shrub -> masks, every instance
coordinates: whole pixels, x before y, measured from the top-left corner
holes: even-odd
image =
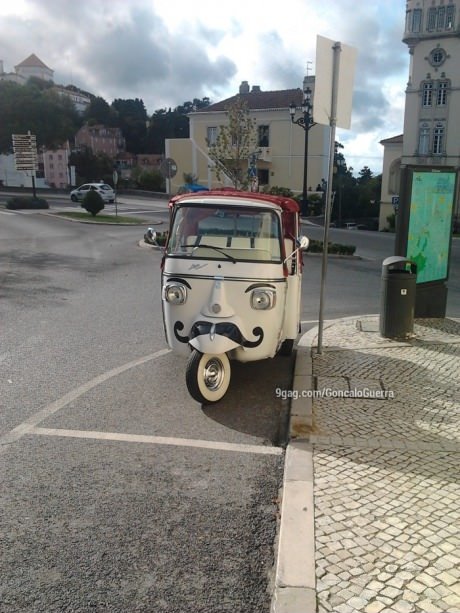
[[[140,189],[159,192],[164,192],[166,187],[165,186],[165,179],[158,170],[155,169],[150,171],[142,171],[139,175],[137,179],[138,184]]]
[[[93,216],[96,216],[100,211],[104,209],[104,202],[100,194],[95,190],[90,189],[83,199],[81,206],[89,213]]]
[[[287,197],[293,197],[293,193],[289,188],[285,187],[276,186],[272,186],[265,192],[273,195],[277,195]]]
[[[353,255],[356,250],[356,246],[352,245],[345,245],[334,243],[328,242],[328,253],[334,254],[345,255]],[[311,239],[309,243],[308,252],[315,253],[323,253],[323,241]]]
[[[396,217],[394,213],[386,217],[390,231],[394,231],[395,229],[395,223]]]
[[[45,199],[41,198],[37,198],[21,196],[16,196],[18,197],[13,197],[7,200],[6,208],[11,210],[26,209],[49,209],[49,204]]]

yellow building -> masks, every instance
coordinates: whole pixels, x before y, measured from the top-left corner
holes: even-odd
[[[264,91],[258,86],[249,86],[248,82],[243,81],[236,95],[189,114],[190,128],[190,139],[167,139],[165,147],[166,157],[173,159],[177,167],[177,174],[169,180],[168,192],[174,194],[184,182],[183,173],[191,173],[196,176],[199,183],[210,188],[231,186],[231,181],[217,180],[213,162],[208,156],[208,143],[214,142],[220,127],[228,124],[227,108],[239,97],[246,101],[251,117],[255,118],[258,139],[255,154],[257,159],[256,166],[259,189],[276,186],[289,188],[296,194],[301,194],[303,186],[305,141],[305,130],[291,122],[289,107],[293,102],[298,108],[297,117],[301,115],[300,109],[304,96],[301,88],[275,91]],[[313,125],[308,133],[307,189],[315,191],[316,187],[327,174],[329,138],[329,126]],[[313,95],[314,85],[314,75],[304,78],[303,88],[309,87]]]

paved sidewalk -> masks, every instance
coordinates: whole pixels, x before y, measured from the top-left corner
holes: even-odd
[[[416,319],[413,338],[405,343],[380,337],[378,315],[337,320],[325,326],[322,355],[317,354],[315,330],[306,334],[300,341],[293,385],[291,412],[291,440],[287,449],[278,556],[272,612],[277,613],[460,613],[460,322],[447,319]]]

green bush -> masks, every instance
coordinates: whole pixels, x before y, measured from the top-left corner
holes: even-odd
[[[352,245],[345,245],[334,243],[328,242],[328,253],[334,254],[345,255],[353,255],[356,250],[356,246]],[[323,241],[311,239],[309,243],[308,252],[315,253],[323,253]]]
[[[160,192],[165,192],[165,179],[158,170],[154,169],[155,170],[141,172],[137,179],[138,185],[140,189],[145,190]]]
[[[96,216],[100,211],[104,209],[104,202],[100,194],[95,190],[90,189],[84,197],[81,206],[89,213],[93,216]]]
[[[293,193],[289,188],[277,186],[273,186],[268,189],[265,193],[268,193],[272,195],[276,195],[293,198]]]
[[[17,196],[11,198],[7,200],[6,208],[11,210],[26,209],[49,209],[49,204],[45,199],[41,198],[37,198],[21,196]]]
[[[395,229],[395,222],[396,218],[394,213],[386,217],[389,227],[390,231],[394,231]]]

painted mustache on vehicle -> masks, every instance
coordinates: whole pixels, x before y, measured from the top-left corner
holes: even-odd
[[[177,321],[174,325],[174,333],[177,340],[183,343],[187,343],[195,337],[207,334],[213,335],[214,334],[226,337],[233,341],[239,345],[248,348],[253,348],[259,346],[262,342],[264,337],[264,333],[261,327],[255,327],[251,332],[258,338],[254,341],[250,341],[245,339],[238,327],[234,323],[226,322],[213,323],[206,321],[199,321],[194,323],[191,329],[189,336],[181,336],[178,332],[183,330],[184,326],[183,322]]]

